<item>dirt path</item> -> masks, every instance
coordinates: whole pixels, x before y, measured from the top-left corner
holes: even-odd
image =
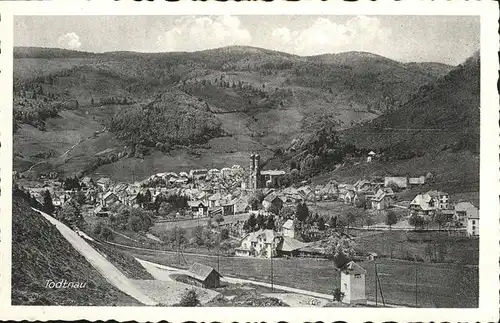
[[[186,289],[194,289],[202,304],[208,302],[220,294],[215,291],[194,286],[179,282],[170,277],[173,274],[187,274],[187,270],[169,270],[165,268],[159,268],[156,264],[136,258],[135,258],[156,280],[138,281],[133,281],[134,285],[143,290],[162,305],[171,305],[179,303],[182,295]]]
[[[309,296],[320,299],[325,300],[332,300],[332,295],[314,292],[290,287],[286,286],[267,283],[246,279],[235,278],[235,277],[224,276],[221,280],[229,283],[242,284],[250,284],[262,286],[288,292],[291,293]],[[166,266],[159,264],[135,258],[139,262],[146,265],[146,270],[154,268],[155,272],[163,270],[164,271],[170,272],[169,275],[172,273],[182,274],[186,274],[188,272],[186,270],[173,267]],[[385,307],[399,307],[404,308],[405,306],[385,304]],[[366,302],[371,305],[375,305],[375,302],[371,301]],[[379,306],[383,306],[380,303]],[[150,273],[154,276],[152,272]]]
[[[30,168],[23,172],[23,173],[31,171],[34,167],[43,163],[46,163],[46,161],[41,161],[39,162],[38,162],[30,167]]]
[[[63,153],[60,157],[61,158],[68,154],[70,152],[78,146],[84,142],[98,136],[106,131],[106,127],[102,130],[98,131],[93,135],[89,136],[79,140],[79,141]]]
[[[110,283],[128,295],[136,299],[146,305],[157,306],[157,302],[144,294],[121,272],[98,252],[94,249],[81,237],[67,226],[49,215],[45,213],[33,208],[57,228],[63,236],[99,273]]]

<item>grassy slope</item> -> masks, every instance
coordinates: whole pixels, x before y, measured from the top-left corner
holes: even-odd
[[[108,247],[107,245],[93,242],[90,241],[89,244],[95,249],[104,254],[106,258],[120,270],[126,277],[130,279],[141,280],[154,280],[154,277],[145,270],[143,266],[134,259],[131,255],[126,252],[118,251],[115,249]]]
[[[478,278],[478,268],[470,268],[446,264],[422,264],[418,263],[419,295],[419,306],[430,307],[472,307],[477,306]],[[340,274],[335,269],[333,263],[325,260],[291,258],[293,259],[273,259],[274,283],[297,288],[329,294],[340,284]],[[390,277],[381,277],[381,282],[386,302],[413,306],[415,297],[414,282],[415,265],[411,262],[383,259],[377,261],[379,272],[388,273]],[[256,280],[270,283],[270,263],[268,259],[229,257],[220,257],[219,264],[221,274],[231,276]],[[145,251],[130,251],[140,258],[162,264],[187,268],[194,262],[199,262],[217,268],[217,257],[211,256],[197,256],[185,254],[179,259],[176,253],[164,254],[155,254]],[[370,301],[375,299],[374,262],[363,262],[359,263],[367,270],[367,296]]]
[[[33,165],[39,162],[45,162],[33,167],[33,171],[42,172],[56,170],[64,174],[71,175],[84,168],[98,153],[108,149],[121,151],[125,145],[110,132],[105,132],[93,137],[94,132],[103,130],[104,124],[105,112],[98,109],[90,109],[86,111],[62,111],[59,118],[52,118],[47,120],[46,125],[47,131],[42,131],[30,125],[22,125],[15,135],[14,156],[14,168],[23,171],[28,169]],[[79,144],[66,154],[64,153],[72,148],[75,144]],[[49,153],[49,157],[38,155]]]
[[[479,139],[479,57],[474,56],[428,88],[415,94],[413,100],[400,109],[379,117],[368,123],[347,130],[342,132],[343,140],[354,143],[357,147],[384,151],[397,145],[403,146],[402,150],[413,150],[422,155],[404,160],[392,159],[367,163],[363,160],[341,167],[330,173],[319,176],[314,180],[322,182],[332,177],[341,180],[354,181],[360,177],[398,175],[420,176],[431,172],[435,177],[432,183],[433,187],[453,192],[477,192],[479,188],[479,157],[478,153]],[[441,129],[444,131],[399,131],[387,130],[392,128],[407,129]],[[469,147],[453,148],[462,138],[468,138]]]
[[[57,229],[35,212],[30,209],[26,202],[17,197],[13,197],[12,232],[13,237],[12,246],[12,304],[17,305],[56,305],[79,306],[91,305],[98,306],[121,306],[140,305],[137,301],[113,287],[61,236]],[[88,283],[85,289],[49,289],[44,287],[48,279],[58,281],[63,280]]]

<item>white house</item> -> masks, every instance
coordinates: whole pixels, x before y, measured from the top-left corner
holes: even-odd
[[[353,261],[351,261],[345,265],[341,269],[341,290],[344,294],[344,298],[341,300],[345,303],[352,304],[366,304],[366,271],[361,266],[357,264]]]
[[[102,198],[102,205],[106,207],[106,206],[110,206],[114,204],[119,201],[119,197],[114,193],[110,191],[109,190]]]
[[[282,240],[282,235],[272,230],[267,229],[265,230],[261,230],[247,234],[241,241],[240,247],[236,248],[235,251],[236,256],[257,256],[269,258],[277,256],[277,248]]]
[[[376,153],[372,151],[371,151],[368,153],[367,162],[371,162],[372,160],[376,155]]]
[[[410,208],[410,214],[415,214],[428,217],[434,215],[436,208],[435,202],[429,194],[418,194],[410,203],[409,210]]]
[[[283,203],[283,199],[273,192],[265,197],[262,203],[264,210],[269,211],[270,211],[273,206],[277,212],[279,212],[283,206],[284,202]]]
[[[294,233],[294,224],[293,220],[289,219],[283,224],[282,228],[282,232],[283,236],[288,237],[294,238],[295,234]]]
[[[467,221],[467,234],[472,237],[477,236],[479,236],[479,212],[480,211],[475,208],[473,209],[469,209],[468,212],[469,210]]]
[[[372,197],[371,202],[372,209],[379,210],[383,210],[393,205],[394,201],[392,196],[381,189],[379,189],[376,194]]]
[[[208,205],[202,201],[188,201],[188,205],[190,208],[193,215],[193,216],[197,216],[202,217],[208,215]]]
[[[234,213],[236,214],[248,212],[249,208],[249,207],[248,203],[246,199],[242,197],[238,197],[240,198],[236,198],[232,201],[234,205]]]
[[[444,192],[433,190],[430,191],[426,193],[434,200],[434,203],[436,207],[436,208],[444,210],[449,208],[449,194]]]
[[[471,215],[473,216],[478,213],[477,209],[472,203],[468,202],[460,202],[455,204],[453,220],[462,226],[466,226],[467,224],[468,219]]]
[[[354,203],[354,199],[356,195],[357,194],[353,191],[350,190],[344,193],[343,198],[345,204],[352,204]]]
[[[108,189],[112,184],[112,183],[111,179],[106,177],[101,177],[97,182],[97,186],[101,189],[99,190],[103,191],[103,192],[108,190]]]

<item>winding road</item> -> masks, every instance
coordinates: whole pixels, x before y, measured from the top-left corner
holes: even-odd
[[[53,224],[68,242],[83,256],[106,280],[121,291],[134,298],[145,305],[153,306],[158,304],[157,303],[137,289],[128,278],[102,255],[94,249],[77,233],[64,224],[47,214],[39,210],[33,208],[33,210],[39,213],[52,224]]]

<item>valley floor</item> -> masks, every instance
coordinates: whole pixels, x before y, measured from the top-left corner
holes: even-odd
[[[389,259],[381,259],[374,261],[364,261],[359,264],[367,270],[367,296],[370,301],[375,301],[375,265],[384,275],[380,277],[383,295],[387,303],[405,306],[415,306],[415,272],[418,271],[418,307],[476,307],[478,303],[477,295],[478,287],[478,267],[447,264],[439,264],[419,263]],[[166,266],[187,269],[193,262],[199,262],[220,270],[221,274],[269,284],[271,280],[271,263],[269,259],[234,257],[218,257],[214,255],[200,255],[154,250],[149,251],[123,247],[119,249],[126,250],[136,257],[147,261]],[[288,259],[276,258],[273,262],[273,283],[315,293],[330,295],[335,287],[339,285],[340,275],[332,262],[321,259],[295,258]],[[379,292],[379,301],[381,296]]]

